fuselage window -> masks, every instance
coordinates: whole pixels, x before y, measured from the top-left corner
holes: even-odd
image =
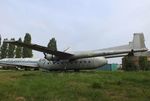
[[[88,63],[91,63],[91,61],[88,61]]]

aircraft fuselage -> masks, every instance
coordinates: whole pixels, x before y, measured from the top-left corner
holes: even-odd
[[[102,66],[106,64],[107,64],[107,60],[103,57],[96,57],[94,58],[90,58],[80,59],[72,61],[65,60],[59,61],[49,61],[45,59],[40,59],[38,63],[38,66],[44,69],[51,70],[79,70],[90,69],[94,69]]]
[[[53,70],[79,70],[90,69],[94,69],[102,66],[106,64],[107,64],[107,60],[103,57],[95,57],[93,58],[88,58],[80,59],[72,61],[67,60],[53,61],[49,61],[46,59],[38,59],[22,58],[23,59],[15,58],[8,58],[0,60],[0,64],[2,65],[15,66],[26,66],[36,68],[41,68],[43,69],[52,71]]]

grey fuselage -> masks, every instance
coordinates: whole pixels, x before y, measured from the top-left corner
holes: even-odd
[[[107,64],[107,60],[103,57],[95,57],[93,58],[88,58],[80,59],[72,61],[65,60],[57,61],[49,61],[45,59],[40,59],[38,63],[38,66],[44,69],[49,70],[79,70],[90,69],[94,69],[102,66],[106,64]]]
[[[16,66],[26,66],[34,68],[41,68],[47,70],[51,70],[49,71],[54,70],[79,70],[94,69],[102,66],[106,64],[107,64],[107,60],[103,57],[92,57],[94,58],[89,58],[79,59],[72,61],[65,60],[55,61],[49,61],[46,59],[40,59],[24,58],[7,58],[0,60],[0,65]]]

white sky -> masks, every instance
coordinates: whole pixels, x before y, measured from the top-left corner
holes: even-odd
[[[23,38],[26,32],[30,33],[32,36],[32,43],[34,43],[46,46],[49,41],[52,37],[56,38],[59,50],[63,50],[68,47],[71,47],[71,50],[75,51],[82,50],[87,50],[104,48],[121,45],[121,44],[125,44],[132,40],[133,36],[133,33],[138,32],[143,32],[145,35],[146,44],[149,49],[150,47],[150,0],[0,0],[0,33],[3,38],[11,38],[13,37],[17,39],[21,36]],[[43,57],[43,55],[38,52],[34,52],[34,57]]]

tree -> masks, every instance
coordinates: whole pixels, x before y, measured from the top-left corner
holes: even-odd
[[[57,44],[55,38],[52,38],[49,42],[47,47],[52,50],[55,51],[57,51]]]
[[[0,47],[1,45],[1,39],[2,39],[0,34]]]
[[[18,46],[17,45],[16,52],[16,58],[21,58],[22,56],[22,47]],[[20,37],[18,41],[21,42],[22,42],[22,39]]]
[[[33,56],[32,51],[33,50],[25,47],[23,47],[23,58],[30,57],[32,57]],[[24,38],[24,43],[29,44],[31,44],[31,35],[28,33],[27,32]]]
[[[1,57],[1,39],[2,39],[0,34],[0,59]]]
[[[8,48],[8,44],[4,42],[3,43],[1,49],[1,58],[6,58],[7,56]],[[8,40],[9,39],[4,39],[4,41]]]
[[[139,63],[141,71],[142,70],[149,70],[149,63],[146,56],[140,56],[139,59]]]
[[[139,60],[138,59],[138,57],[130,56],[125,56],[123,59],[123,64],[122,62],[123,66],[123,70],[128,71],[135,71],[139,70],[139,66],[135,61]]]
[[[11,44],[9,44],[8,47],[8,58],[14,58],[15,54],[15,45]],[[10,39],[14,41],[15,39],[14,38]]]

